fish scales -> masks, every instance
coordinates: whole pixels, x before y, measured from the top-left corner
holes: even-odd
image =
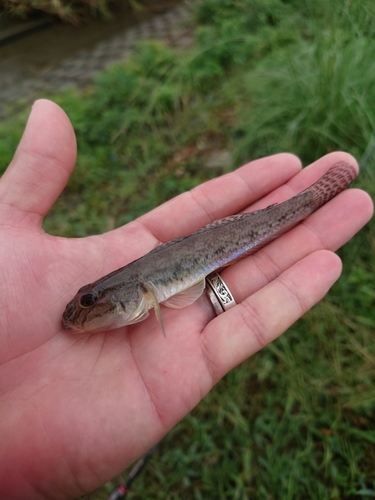
[[[163,303],[170,307],[182,307],[195,301],[203,292],[206,276],[215,271],[232,263],[246,255],[253,253],[303,220],[347,187],[356,176],[356,170],[348,164],[340,162],[329,169],[320,179],[300,193],[288,200],[254,212],[231,216],[209,224],[190,235],[173,240],[161,245],[137,260],[82,288],[68,305],[63,317],[63,327],[73,331],[86,331],[97,330],[96,325],[99,325],[99,331],[108,327],[114,328],[139,321],[147,317],[149,308],[155,307],[158,316],[158,304]]]

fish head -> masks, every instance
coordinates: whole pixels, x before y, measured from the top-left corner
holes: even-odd
[[[118,289],[114,288],[108,289],[104,289],[94,283],[85,286],[80,289],[75,296],[67,305],[62,318],[62,325],[64,329],[74,333],[91,332],[91,333],[111,330],[141,321],[149,315],[149,310],[152,305],[144,292],[140,286],[132,285]]]

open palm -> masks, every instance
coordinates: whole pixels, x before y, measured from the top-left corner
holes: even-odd
[[[308,309],[321,299],[341,273],[340,259],[331,252],[343,244],[367,222],[372,212],[371,199],[358,189],[344,192],[298,226],[256,254],[225,270],[222,274],[239,305],[217,318],[205,294],[191,306],[181,310],[163,309],[167,336],[165,340],[153,313],[144,322],[107,333],[73,334],[61,330],[61,316],[66,304],[80,287],[144,254],[161,242],[190,233],[212,220],[243,210],[260,198],[257,208],[287,199],[316,180],[333,164],[342,159],[356,165],[346,153],[331,153],[301,172],[300,161],[292,155],[282,154],[256,161],[180,196],[128,225],[103,235],[79,239],[68,239],[49,236],[41,229],[42,220],[65,185],[74,166],[76,153],[74,133],[66,116],[59,107],[48,101],[37,101],[16,155],[0,183],[0,497],[37,499],[74,497],[91,490],[107,481],[145,452],[198,403],[225,373],[281,334]]]

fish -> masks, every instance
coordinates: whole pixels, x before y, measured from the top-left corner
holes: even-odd
[[[62,328],[73,333],[106,331],[137,323],[146,319],[153,307],[165,337],[165,330],[160,305],[178,309],[191,305],[201,296],[205,288],[207,276],[257,251],[295,226],[349,186],[357,175],[356,169],[348,163],[341,161],[333,166],[316,182],[288,200],[256,211],[234,215],[212,222],[189,235],[177,238],[160,245],[138,259],[79,289],[74,297],[67,305],[62,318]]]

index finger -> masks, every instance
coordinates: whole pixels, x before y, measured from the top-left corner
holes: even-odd
[[[230,173],[221,176],[198,186],[190,191],[180,195],[141,217],[136,221],[143,224],[159,241],[164,242],[177,237],[190,234],[210,222],[241,211],[252,203],[286,182],[301,170],[301,161],[295,156],[288,153],[283,153],[253,161]]]
[[[234,171],[205,183],[169,201],[147,214],[137,219],[161,243],[180,236],[188,235],[212,221],[243,211],[252,205],[251,209],[259,209],[274,203],[279,203],[293,196],[315,182],[319,178],[332,166],[336,163],[342,161],[349,163],[358,169],[357,163],[352,156],[344,152],[335,152],[326,155],[301,171],[301,161],[295,156],[287,153],[279,154],[253,161]],[[253,205],[256,200],[261,200]]]

